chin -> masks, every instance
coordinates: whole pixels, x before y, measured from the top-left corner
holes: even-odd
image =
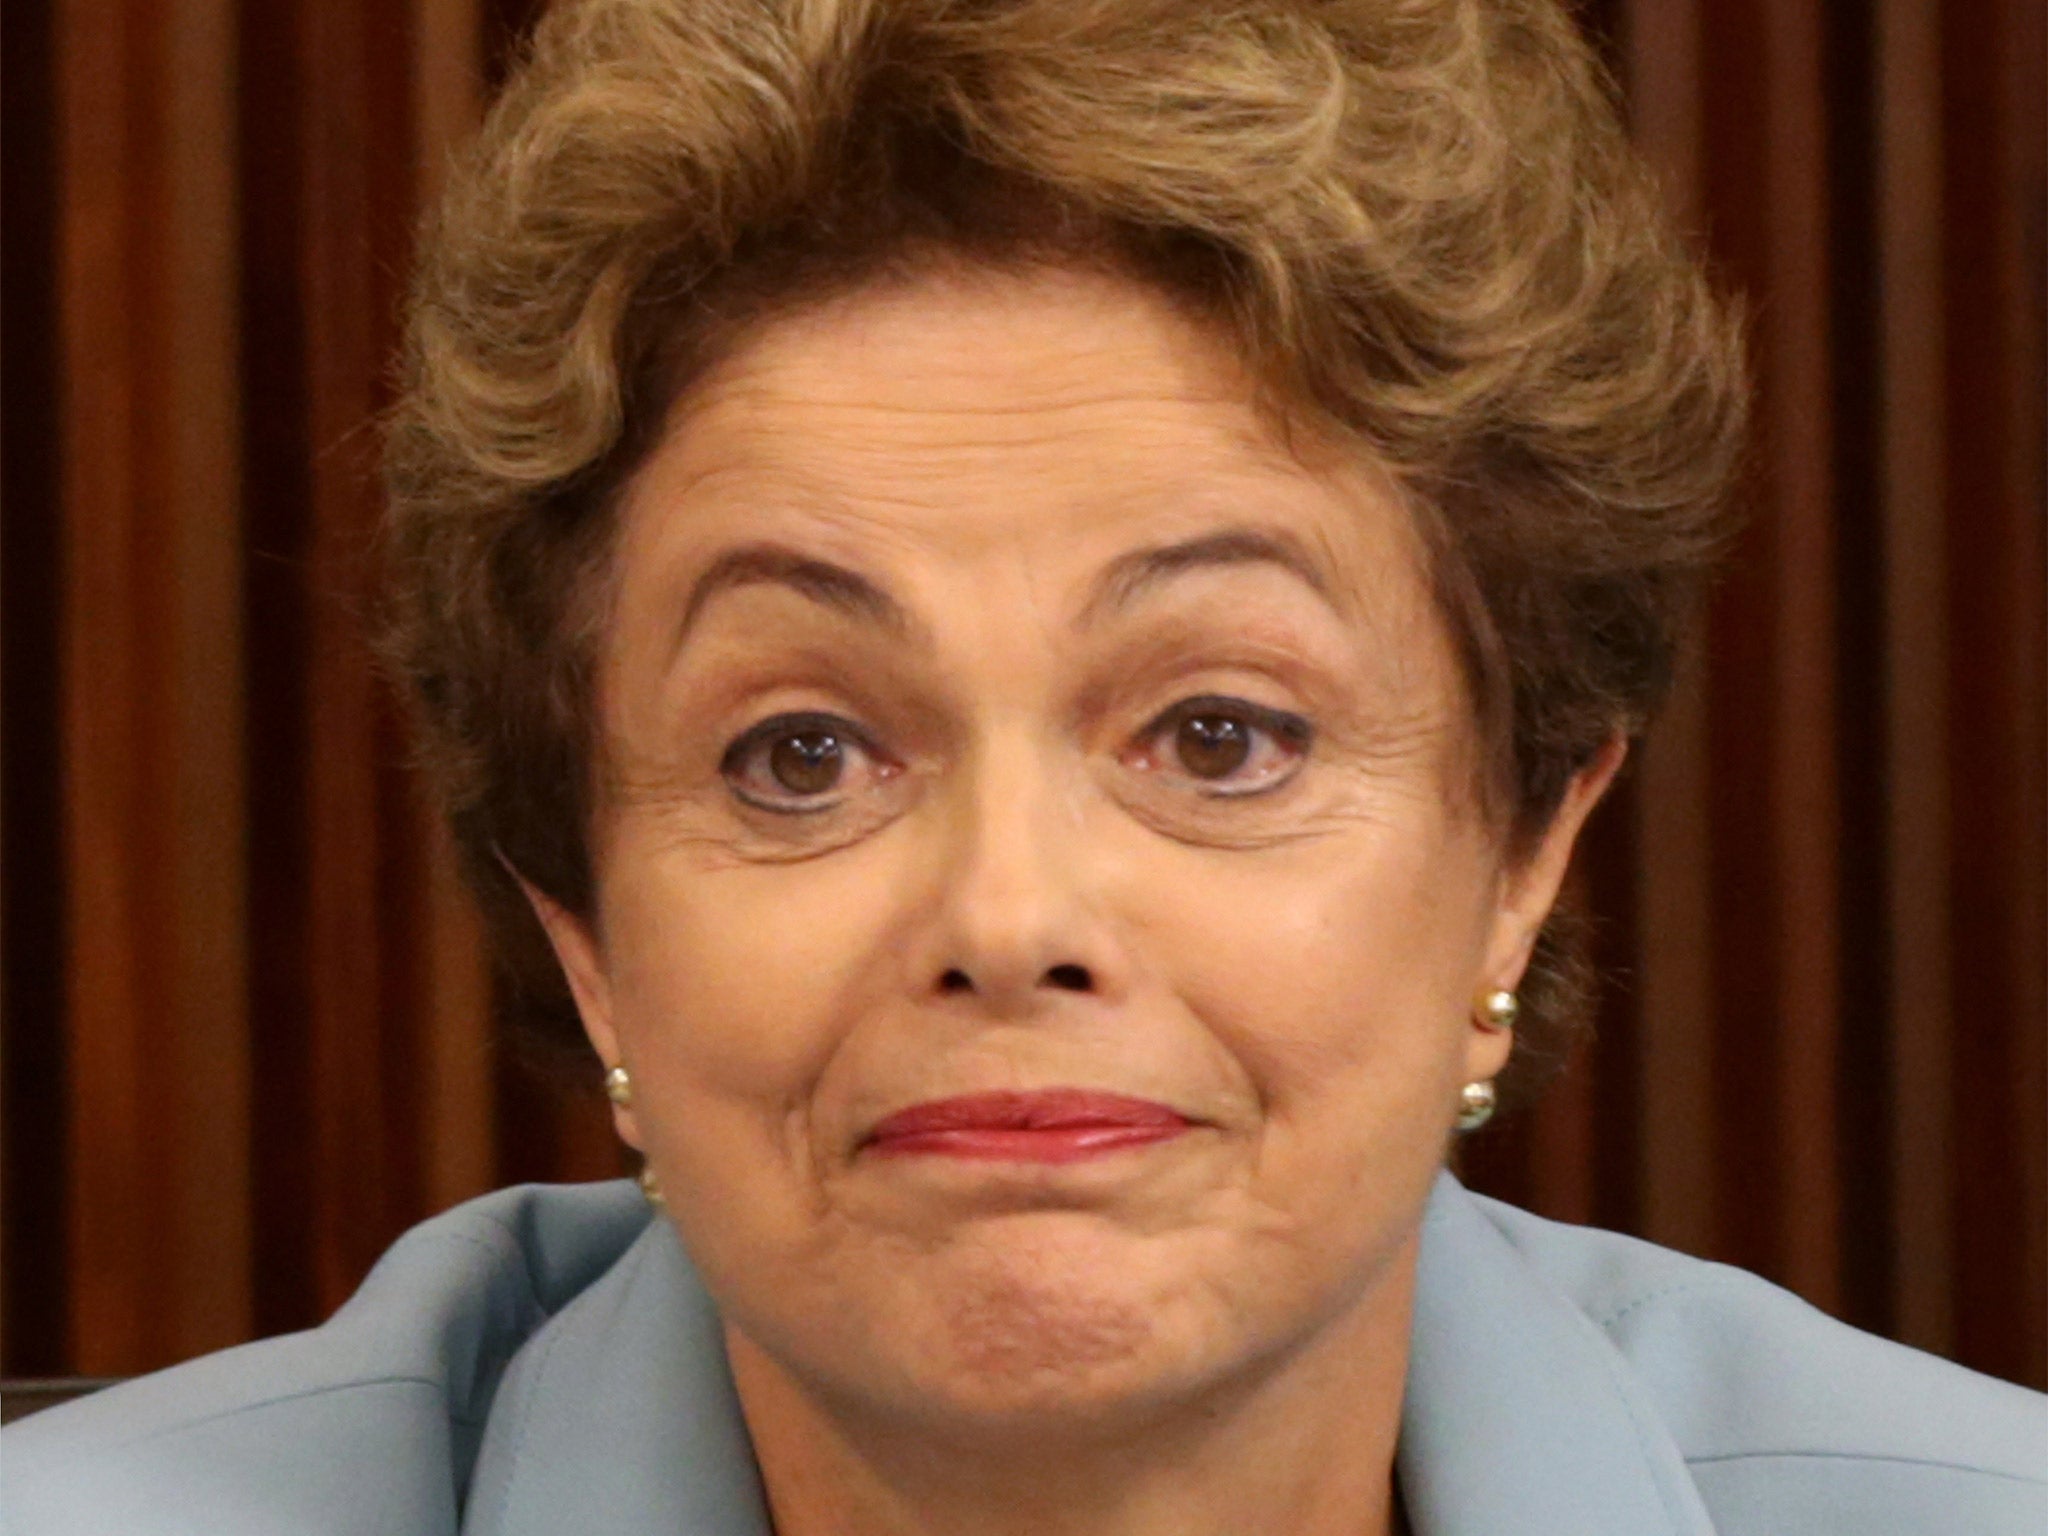
[[[1219,1334],[1214,1322],[1196,1315],[1202,1293],[1181,1277],[1170,1280],[1102,1241],[1098,1231],[1092,1245],[1041,1233],[956,1254],[910,1280],[920,1315],[904,1336],[924,1337],[916,1395],[966,1422],[1012,1431],[1025,1421],[1099,1431],[1108,1422],[1141,1420],[1186,1397],[1224,1362],[1213,1357]]]
[[[961,1340],[929,1379],[913,1383],[918,1416],[930,1418],[941,1431],[1015,1444],[1024,1436],[1042,1445],[1048,1437],[1098,1441],[1105,1435],[1139,1433],[1202,1394],[1205,1383],[1181,1351],[1155,1331],[1143,1337],[1127,1336],[1113,1347],[1106,1338],[1092,1341],[1093,1352],[1031,1347],[1006,1339],[992,1345],[984,1338]]]

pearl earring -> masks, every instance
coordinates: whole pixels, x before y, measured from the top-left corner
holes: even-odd
[[[665,1200],[657,1178],[650,1165],[643,1164],[638,1176],[638,1183],[641,1191],[648,1204],[658,1209],[665,1207]]]
[[[1487,993],[1480,1003],[1477,1021],[1486,1029],[1497,1032],[1510,1030],[1515,1026],[1520,1007],[1518,996],[1511,990],[1499,989]]]
[[[1462,1132],[1471,1132],[1486,1124],[1497,1108],[1497,1093],[1492,1080],[1481,1080],[1468,1083],[1461,1090],[1457,1127]]]
[[[609,1100],[615,1105],[628,1108],[633,1100],[633,1086],[630,1074],[622,1064],[609,1069],[604,1076],[604,1089]]]

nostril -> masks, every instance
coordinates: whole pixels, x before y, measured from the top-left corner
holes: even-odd
[[[1092,979],[1087,969],[1079,964],[1061,964],[1050,968],[1046,973],[1046,980],[1055,987],[1066,990],[1087,991],[1092,990]]]
[[[939,980],[939,989],[941,993],[948,994],[973,991],[972,981],[964,972],[956,968],[947,970]]]

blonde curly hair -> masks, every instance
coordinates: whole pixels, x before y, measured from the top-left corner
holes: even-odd
[[[579,0],[546,14],[428,230],[408,310],[402,393],[390,421],[386,654],[415,708],[425,760],[535,1032],[580,1049],[581,1031],[512,872],[586,917],[595,897],[588,837],[602,751],[591,698],[615,502],[682,388],[768,318],[942,256],[999,265],[1084,264],[1116,270],[1196,307],[1246,358],[1279,419],[1334,432],[1395,471],[1426,534],[1440,606],[1461,650],[1491,804],[1512,850],[1543,828],[1574,771],[1614,734],[1640,731],[1669,684],[1677,638],[1722,535],[1721,512],[1740,451],[1746,396],[1738,321],[1668,226],[1592,53],[1555,0]],[[1539,942],[1506,1086],[1525,1090],[1559,1059],[1586,1010],[1582,947],[1561,912]]]

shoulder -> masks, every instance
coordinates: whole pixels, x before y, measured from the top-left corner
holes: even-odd
[[[1483,1214],[1551,1285],[1562,1291],[1615,1346],[1659,1411],[1719,1529],[1726,1534],[1792,1530],[1811,1533],[2038,1532],[2048,1528],[2048,1397],[1849,1327],[1779,1287],[1741,1269],[1697,1259],[1617,1234],[1552,1222],[1483,1197],[1474,1197]]]
[[[503,1366],[526,1338],[614,1262],[646,1223],[646,1206],[628,1184],[501,1190],[414,1228],[387,1252],[352,1299],[323,1327],[220,1352],[24,1420],[0,1434],[0,1529],[12,1536],[56,1536],[70,1532],[205,1532],[212,1536],[287,1529],[303,1532],[454,1531],[460,1490]]]

